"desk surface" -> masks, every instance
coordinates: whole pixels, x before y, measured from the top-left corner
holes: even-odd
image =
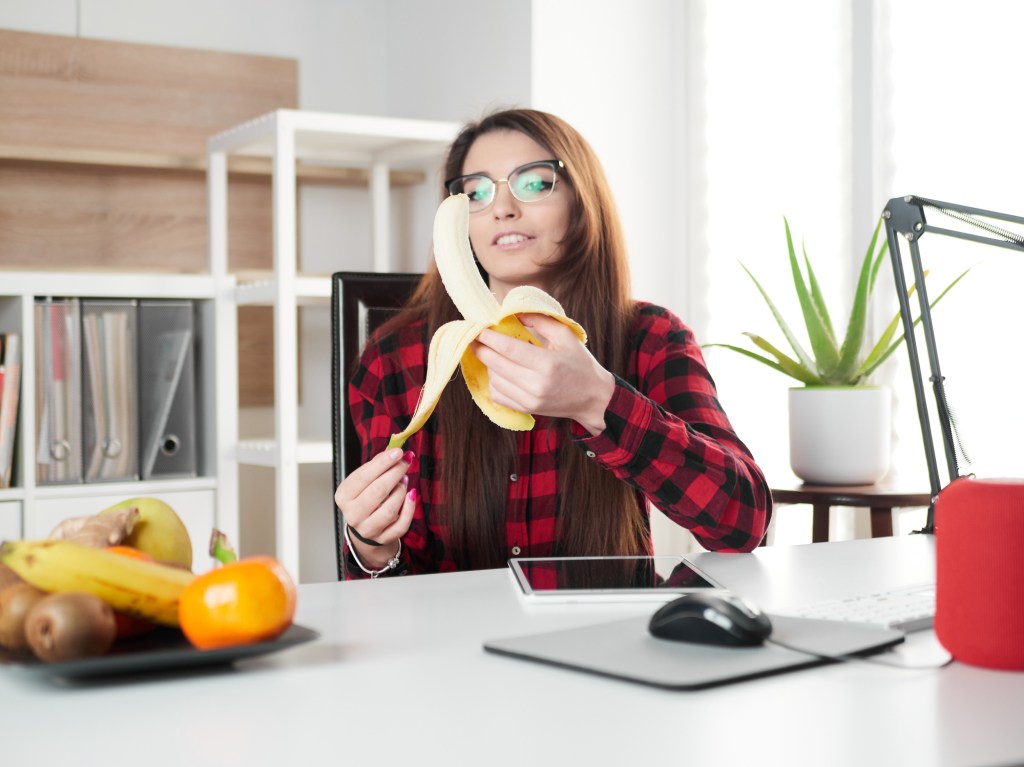
[[[4,764],[45,763],[121,765],[219,764],[274,765],[311,763],[544,765],[553,764],[897,764],[948,765],[1020,763],[1024,756],[1024,735],[1018,723],[1024,696],[1024,675],[953,664],[940,670],[906,671],[859,663],[838,664],[696,692],[671,692],[489,654],[481,649],[482,640],[596,623],[654,610],[649,606],[573,605],[526,608],[515,595],[507,571],[493,571],[308,585],[300,588],[298,622],[323,632],[321,640],[223,670],[166,678],[142,678],[68,686],[0,668],[0,734]],[[695,561],[724,583],[770,610],[792,603],[927,579],[933,572],[933,540],[925,535],[758,549],[754,554],[697,554]],[[939,649],[931,631],[912,634],[899,653],[913,661],[933,660]]]

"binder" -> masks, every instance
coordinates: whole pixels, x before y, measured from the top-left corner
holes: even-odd
[[[140,472],[142,479],[177,476],[195,476],[197,472],[196,400],[195,387],[195,308],[192,301],[158,300],[141,300],[138,311],[139,343],[139,408],[141,451]]]
[[[18,333],[11,332],[0,335],[2,353],[0,353],[0,415],[0,488],[9,488],[12,484],[12,471],[18,413],[21,371],[21,339]]]
[[[78,299],[38,298],[35,303],[36,401],[36,480],[39,485],[82,482],[80,305]]]
[[[83,364],[82,377],[82,424],[84,479],[88,482],[138,479],[138,464],[137,351],[136,328],[137,301],[133,299],[82,299],[81,304]]]

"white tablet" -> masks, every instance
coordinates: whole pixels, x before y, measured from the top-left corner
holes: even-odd
[[[573,602],[665,601],[682,594],[723,588],[716,582],[679,555],[645,556],[514,558],[507,561],[521,596],[534,603]]]

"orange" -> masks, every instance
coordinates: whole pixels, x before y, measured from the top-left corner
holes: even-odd
[[[274,558],[267,556],[254,556],[240,559],[198,576],[185,587],[179,602],[179,620],[182,631],[191,643],[199,649],[211,649],[271,640],[283,633],[292,623],[297,601],[295,584],[283,566]]]
[[[115,553],[132,558],[150,562],[155,561],[153,557],[139,549],[125,545],[106,546],[106,550]]]
[[[117,639],[132,637],[147,633],[155,629],[156,624],[146,619],[115,610],[114,613]],[[154,558],[148,554],[136,548],[124,545],[107,546],[106,550],[120,555],[139,560],[153,562]]]

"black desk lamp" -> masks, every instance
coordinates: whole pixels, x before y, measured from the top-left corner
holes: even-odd
[[[929,360],[932,385],[950,482],[960,476],[953,438],[953,424],[947,403],[939,361],[918,241],[929,232],[1020,251],[1024,251],[1024,235],[1008,231],[990,220],[1024,225],[1024,218],[951,203],[941,202],[911,195],[891,199],[884,209],[883,214],[898,298],[930,480],[931,500],[923,533],[934,533],[934,504],[942,485],[940,479],[921,367],[914,331],[914,325],[897,235],[902,235],[909,244],[913,273],[920,305],[920,319]],[[988,235],[942,228],[928,223],[925,214],[926,207],[983,231]]]

